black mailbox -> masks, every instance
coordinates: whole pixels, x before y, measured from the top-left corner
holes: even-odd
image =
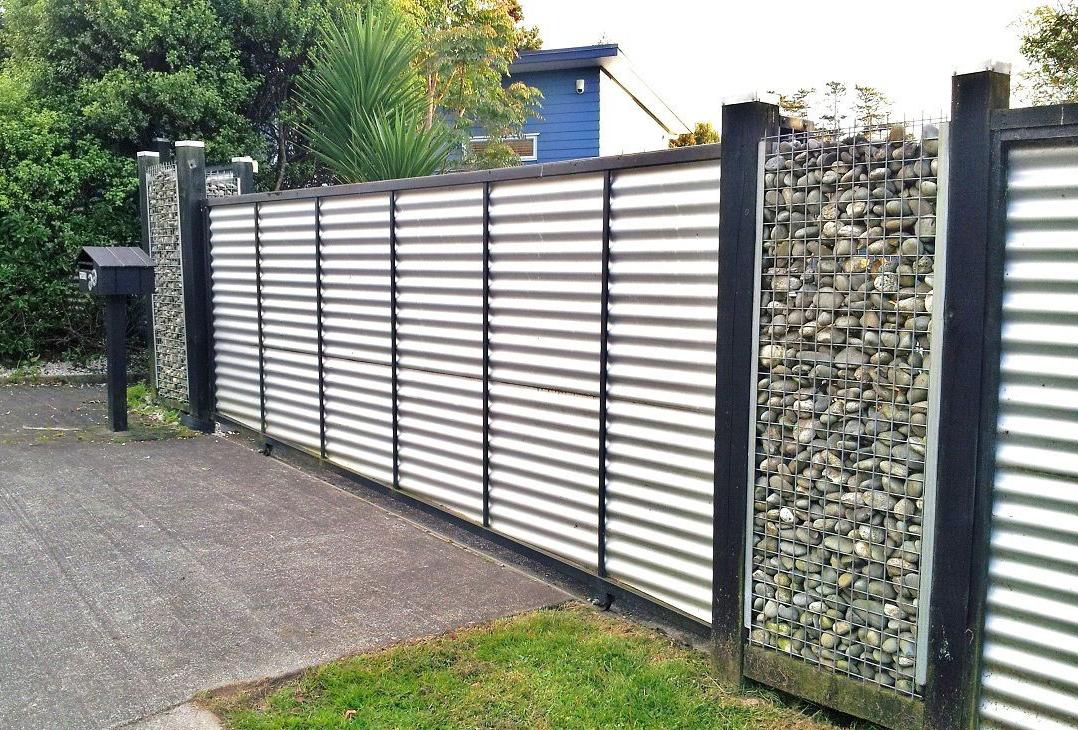
[[[137,247],[116,247],[98,246],[96,247],[84,247],[78,258],[77,272],[80,288],[84,291],[103,296],[126,296],[151,294],[154,286],[154,278],[153,265],[145,251]]]
[[[128,297],[152,294],[154,286],[153,264],[145,251],[136,247],[99,247],[83,247],[77,261],[77,276],[80,289],[103,298],[105,306],[106,343],[109,421],[112,431],[127,431],[126,384],[127,353],[126,348],[126,333]]]

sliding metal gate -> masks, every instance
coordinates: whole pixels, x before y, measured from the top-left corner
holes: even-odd
[[[978,726],[988,728],[1061,730],[1078,726],[1078,106],[1023,110],[1037,114],[1016,115],[1011,127],[1000,130],[1006,150],[1001,318],[998,395],[995,441],[991,510]],[[1043,119],[1039,128],[1025,119]],[[1070,130],[1060,126],[1069,117]]]
[[[711,622],[719,186],[719,147],[713,146],[559,165],[319,189],[209,201],[209,227],[217,414],[623,585],[705,623]]]

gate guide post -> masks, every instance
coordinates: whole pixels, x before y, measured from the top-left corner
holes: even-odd
[[[175,142],[180,237],[190,413],[181,417],[186,426],[205,432],[213,431],[210,351],[210,329],[208,299],[203,290],[208,280],[205,228],[206,174],[204,142],[187,140]]]
[[[937,356],[942,357],[937,450],[937,483],[932,586],[929,604],[928,671],[925,692],[925,727],[940,730],[965,727],[976,680],[967,674],[974,655],[970,592],[973,579],[973,540],[981,414],[987,288],[991,177],[991,120],[994,110],[1009,106],[1010,75],[993,69],[953,76],[948,168],[953,172],[947,182],[947,268],[944,289],[943,340]]]
[[[716,357],[713,554],[713,598],[712,615],[713,661],[720,681],[733,686],[741,683],[745,633],[742,618],[742,602],[746,501],[748,489],[749,418],[754,389],[751,379],[755,252],[758,234],[759,147],[763,138],[779,133],[779,107],[756,100],[723,105],[721,158]]]

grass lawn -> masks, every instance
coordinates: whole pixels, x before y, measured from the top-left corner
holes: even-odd
[[[299,679],[219,693],[201,698],[201,703],[219,714],[227,728],[246,730],[286,728],[492,728],[612,728],[818,730],[835,727],[823,719],[809,716],[763,692],[740,695],[723,691],[711,677],[707,658],[652,631],[612,614],[575,604],[514,617],[448,635],[333,662],[307,671]]]

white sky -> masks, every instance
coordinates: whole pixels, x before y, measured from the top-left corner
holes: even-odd
[[[836,80],[874,86],[891,96],[895,116],[939,115],[950,108],[950,78],[955,69],[976,70],[988,59],[1012,63],[1015,75],[1022,69],[1016,21],[1029,9],[1050,0],[885,0],[877,2],[762,0],[521,0],[526,23],[539,25],[546,48],[618,42],[637,72],[689,126],[701,119],[719,123],[722,99],[770,89],[787,92]],[[1012,106],[1025,105],[1015,90],[1017,76],[1012,81]]]

